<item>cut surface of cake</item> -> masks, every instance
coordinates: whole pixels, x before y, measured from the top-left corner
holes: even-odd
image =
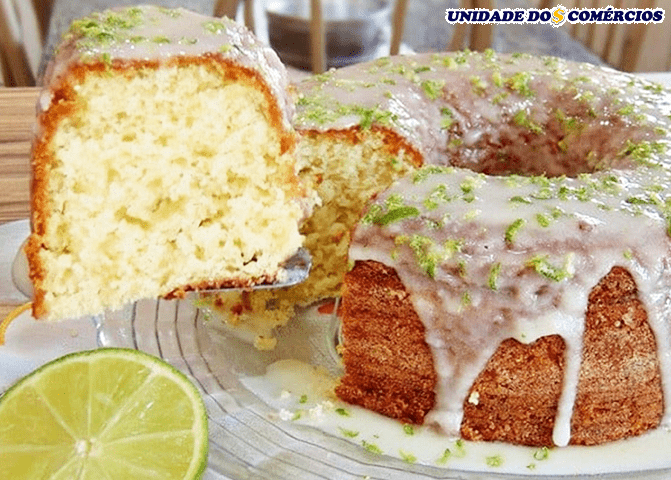
[[[294,110],[286,95],[286,71],[272,50],[258,43],[247,30],[228,19],[211,18],[180,9],[169,10],[149,5],[97,13],[73,23],[48,70],[39,103],[38,130],[33,152],[32,231],[27,248],[31,278],[35,287],[34,316],[53,319],[99,313],[140,298],[179,295],[190,289],[249,285],[274,281],[282,276],[282,263],[296,252],[305,239],[298,229],[313,201],[297,175],[294,134],[289,122]]]
[[[297,312],[296,307],[304,307],[322,299],[339,296],[347,264],[346,258],[351,232],[370,197],[385,189],[396,179],[413,171],[422,164],[422,159],[411,144],[402,137],[394,126],[385,122],[379,123],[372,120],[373,108],[363,108],[347,115],[351,122],[337,126],[326,121],[315,123],[312,109],[321,102],[323,83],[340,83],[340,70],[305,80],[297,85],[297,112],[293,123],[298,135],[297,156],[301,169],[299,174],[303,182],[317,193],[320,201],[301,229],[306,239],[306,247],[312,255],[312,268],[306,281],[293,287],[268,291],[258,291],[243,295],[235,292],[220,294],[213,301],[212,307],[216,315],[230,326],[253,330],[259,339],[272,339],[276,328],[285,325]],[[349,69],[345,68],[341,73],[346,77]],[[345,89],[338,95],[347,95]]]

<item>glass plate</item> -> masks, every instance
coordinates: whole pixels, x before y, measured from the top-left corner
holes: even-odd
[[[516,466],[506,459],[506,465],[497,464],[500,445],[469,443],[466,447],[481,459],[482,471],[463,471],[457,467],[446,468],[418,462],[404,454],[402,445],[390,456],[379,453],[373,442],[384,442],[386,438],[376,435],[366,437],[352,434],[358,426],[360,412],[337,402],[313,403],[313,392],[308,390],[284,390],[263,374],[284,361],[298,361],[298,365],[320,366],[322,376],[337,378],[341,368],[336,350],[338,324],[334,314],[320,314],[317,307],[306,310],[279,332],[277,349],[270,351],[259,351],[223,327],[218,327],[189,301],[142,301],[94,320],[99,345],[135,348],[163,358],[191,377],[203,393],[210,418],[210,445],[209,466],[204,479],[236,479],[257,478],[298,480],[325,479],[506,479],[533,478],[558,478],[550,468],[529,470],[530,465],[544,467],[542,458],[533,460],[538,450],[526,449],[529,455]],[[670,471],[666,468],[639,473],[598,475],[599,479],[618,479],[633,478],[651,480],[671,478]],[[600,447],[582,447],[582,462],[603,455]],[[348,428],[331,428],[328,419],[340,416]],[[397,422],[378,418],[382,429],[401,428]],[[460,444],[448,444],[454,457],[459,455]],[[559,478],[591,478],[568,474]],[[666,434],[666,442],[671,444],[671,436]],[[615,450],[615,459],[623,450]],[[325,404],[328,412],[321,416]]]

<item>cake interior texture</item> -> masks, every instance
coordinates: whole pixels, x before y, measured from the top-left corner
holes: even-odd
[[[255,333],[257,348],[272,348],[275,344],[273,329],[286,324],[294,315],[296,307],[305,306],[324,298],[339,296],[343,278],[347,270],[347,254],[352,230],[360,218],[362,210],[374,195],[387,187],[396,179],[415,169],[419,165],[415,154],[400,143],[398,136],[384,129],[362,129],[357,127],[349,130],[324,132],[308,131],[300,132],[296,155],[300,166],[299,175],[306,187],[316,191],[320,199],[320,204],[307,219],[301,231],[305,236],[305,245],[311,253],[313,263],[309,278],[301,284],[289,288],[253,292],[249,294],[227,293],[217,295],[212,301],[214,312],[227,324],[248,329]]]
[[[293,155],[269,117],[268,97],[251,76],[227,74],[222,63],[176,61],[157,69],[157,64],[136,65],[132,68],[104,66],[80,71],[78,80],[55,93],[59,101],[46,112],[45,133],[35,147],[34,222],[35,232],[27,253],[34,256],[32,276],[41,308],[36,315],[48,312],[48,318],[64,318],[116,307],[139,298],[175,294],[186,288],[214,286],[241,285],[273,280],[281,263],[299,248],[304,240],[296,228],[305,214],[299,202],[292,199],[301,193],[295,177]]]

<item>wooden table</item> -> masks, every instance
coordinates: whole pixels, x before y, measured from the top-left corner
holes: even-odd
[[[29,158],[35,120],[36,104],[38,88],[0,88],[0,224],[19,219],[28,218],[29,214],[29,185],[30,171]]]
[[[29,163],[31,144],[36,113],[36,104],[39,88],[0,88],[0,224],[29,217],[30,210],[29,201],[30,167]],[[0,319],[16,307],[16,303],[9,303],[0,297]]]

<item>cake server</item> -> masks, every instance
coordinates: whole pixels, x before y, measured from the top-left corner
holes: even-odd
[[[275,282],[259,284],[245,287],[229,287],[200,289],[195,292],[210,293],[240,291],[260,290],[287,287],[299,284],[306,280],[309,274],[312,264],[311,256],[308,250],[304,248],[300,248],[295,255],[289,258],[283,265],[279,277]]]

